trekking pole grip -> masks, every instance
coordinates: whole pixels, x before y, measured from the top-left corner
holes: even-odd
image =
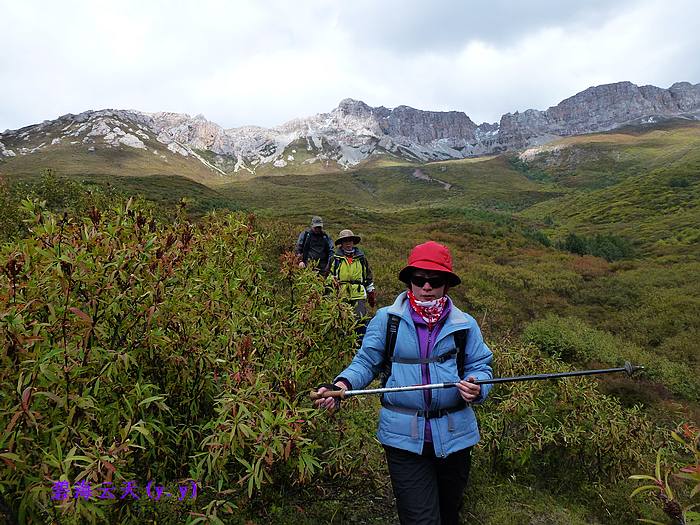
[[[345,390],[340,388],[336,385],[330,384],[322,384],[317,388],[326,387],[327,389],[324,393],[319,393],[316,391],[311,391],[310,396],[311,400],[315,400],[327,398],[331,398],[344,399]]]
[[[326,391],[321,394],[315,391],[310,391],[310,396],[311,400],[315,400],[325,398],[335,398],[344,399],[344,391],[340,390],[341,391]]]

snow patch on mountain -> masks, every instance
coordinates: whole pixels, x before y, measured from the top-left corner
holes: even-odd
[[[169,142],[171,143],[167,144],[167,149],[172,152],[186,157],[189,156],[189,151],[187,147],[183,146],[176,142]]]
[[[344,99],[330,112],[291,120],[273,128],[253,126],[225,129],[200,115],[193,116],[169,112],[147,113],[131,110],[103,110],[64,115],[55,121],[50,121],[0,135],[6,145],[0,147],[2,157],[35,153],[46,147],[47,136],[54,147],[66,140],[72,144],[81,143],[94,151],[94,147],[152,149],[154,140],[164,146],[162,150],[154,149],[154,153],[165,159],[169,153],[193,158],[219,173],[244,170],[254,173],[263,164],[282,169],[292,164],[332,163],[349,169],[373,155],[389,154],[420,162],[464,158],[524,149],[524,158],[537,154],[538,147],[564,136],[608,130],[627,124],[659,122],[669,118],[700,119],[700,84],[677,83],[666,89],[623,82],[589,88],[544,111],[531,109],[503,115],[499,122],[476,125],[465,113],[456,111],[439,112],[418,110],[404,105],[394,108],[372,107],[359,100]],[[306,150],[305,156],[296,156],[297,149]],[[213,162],[209,154],[202,156],[204,150],[214,155]]]
[[[16,153],[12,150],[7,148],[6,147],[0,140],[0,154],[5,157],[16,157]]]
[[[521,152],[517,157],[521,160],[527,162],[534,160],[538,155],[546,153],[555,153],[560,151],[570,146],[567,144],[558,143],[556,144],[547,144],[529,148]]]

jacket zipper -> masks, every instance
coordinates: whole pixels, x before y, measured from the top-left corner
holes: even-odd
[[[432,350],[430,346],[432,338],[433,329],[429,327],[428,330],[428,335],[426,353],[426,357],[429,357],[430,354],[432,354]],[[439,431],[439,427],[435,427],[438,428],[438,432],[440,440],[441,451],[440,456],[444,458],[445,457],[444,448],[444,441],[442,436]],[[430,375],[430,381],[433,382],[432,372],[430,368],[430,363],[427,364],[428,371]],[[432,394],[430,394],[431,398],[431,402],[427,409],[430,410],[430,406],[434,403],[433,402]],[[432,430],[432,424],[431,426],[431,432]],[[433,443],[434,446],[434,440]]]
[[[438,426],[438,435],[440,438],[440,457],[445,458],[445,442]],[[429,328],[428,331],[428,348],[430,348],[430,342],[433,336],[433,330]],[[430,382],[432,383],[434,379],[432,373],[430,376]],[[432,393],[430,399],[430,405],[434,404],[433,403]],[[432,354],[435,349],[433,348],[430,353]],[[430,363],[428,366],[428,370],[430,370]],[[435,446],[435,442],[433,439],[433,446]],[[430,426],[431,430],[432,430],[432,425]],[[435,372],[435,370],[432,371]],[[430,407],[427,408],[430,409]]]

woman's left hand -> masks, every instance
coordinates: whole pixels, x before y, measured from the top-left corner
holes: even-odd
[[[481,386],[472,382],[476,379],[472,376],[468,376],[467,380],[463,380],[456,384],[459,391],[461,397],[465,402],[470,403],[475,401],[479,397],[481,389]]]

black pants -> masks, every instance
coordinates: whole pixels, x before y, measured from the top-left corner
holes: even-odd
[[[358,300],[351,300],[350,303],[353,307],[355,316],[358,321],[355,331],[358,337],[357,341],[358,349],[361,345],[366,332],[367,322],[366,316],[367,312],[366,301],[365,299],[360,299]]]
[[[436,457],[431,443],[427,443],[420,455],[384,445],[393,490],[396,499],[399,518],[402,525],[455,525],[459,523],[459,511],[462,506],[463,494],[467,484],[471,463],[471,447],[454,453],[444,458]]]

